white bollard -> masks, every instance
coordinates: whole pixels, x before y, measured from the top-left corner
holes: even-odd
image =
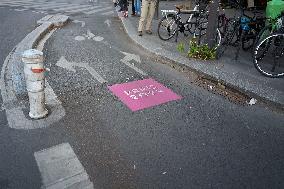
[[[45,85],[45,71],[43,63],[43,54],[42,52],[35,49],[31,49],[25,51],[22,56],[22,60],[25,65],[24,68],[25,77],[27,88],[29,98],[30,108],[29,116],[33,119],[39,119],[44,117],[47,116],[48,112],[46,108],[45,107],[45,95],[44,91]]]

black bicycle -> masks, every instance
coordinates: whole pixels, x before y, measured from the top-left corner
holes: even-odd
[[[217,50],[217,58],[221,57],[227,48],[227,46],[233,46],[237,47],[237,51],[234,59],[238,59],[240,48],[241,48],[246,51],[250,49],[254,46],[255,42],[257,39],[258,33],[264,28],[265,24],[265,18],[261,16],[261,17],[257,16],[258,12],[254,7],[252,11],[254,16],[250,16],[245,13],[245,8],[239,6],[242,4],[238,4],[235,6],[242,10],[241,11],[241,15],[237,18],[233,18],[227,19],[227,23],[224,36],[220,45]]]
[[[191,10],[182,10],[178,7],[176,7],[177,11],[166,10],[162,10],[162,12],[166,14],[160,21],[158,25],[158,35],[160,39],[164,40],[168,40],[174,37],[175,35],[175,41],[177,42],[178,37],[179,33],[183,33],[185,37],[189,35],[187,34],[190,34],[198,38],[198,44],[204,44],[205,42],[205,37],[208,21],[208,17],[207,4],[202,4],[199,2],[200,3],[196,3],[195,9]],[[220,29],[217,29],[216,36],[216,46],[220,45],[221,41],[221,34],[219,30]],[[188,17],[184,23],[182,20],[182,15],[188,15]]]
[[[284,27],[282,27],[276,32],[264,38],[263,40],[259,41],[255,48],[253,57],[254,59],[254,65],[259,72],[265,76],[273,78],[284,77]]]

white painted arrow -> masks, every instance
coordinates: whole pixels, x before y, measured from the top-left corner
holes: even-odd
[[[85,26],[85,22],[84,21],[74,20],[73,23],[81,23],[81,27],[84,27]]]
[[[71,62],[67,61],[65,57],[62,56],[56,64],[58,66],[73,72],[77,72],[76,71],[74,67],[78,67],[85,68],[95,79],[101,83],[106,83],[107,81],[103,78],[90,66],[89,65],[88,63],[81,63]]]
[[[126,56],[122,59],[121,58],[121,62],[122,62],[129,67],[133,69],[139,73],[145,76],[148,74],[146,73],[129,62],[132,60],[137,61],[135,62],[141,63],[140,57],[137,55],[125,52],[120,52],[122,53]]]
[[[108,25],[109,28],[111,23],[111,22],[108,18],[107,21],[106,19],[104,23]]]
[[[120,51],[122,52],[120,53],[122,53],[126,56],[123,58],[123,60],[128,62],[132,60],[137,61],[135,62],[141,63],[140,56],[138,55],[133,54],[125,52]]]

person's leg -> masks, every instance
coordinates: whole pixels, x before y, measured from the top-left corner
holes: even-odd
[[[192,10],[193,9],[192,2],[194,0],[186,0],[184,6],[185,4],[185,9],[188,10]]]
[[[156,5],[156,1],[151,1],[150,3],[148,15],[146,26],[146,30],[151,32],[152,30],[151,31],[152,25],[152,21],[154,16]]]
[[[135,0],[130,1],[132,2],[132,15],[135,15]]]
[[[122,11],[127,11],[127,6],[128,8],[127,4],[127,0],[120,0],[122,3]]]
[[[142,0],[142,4],[141,13],[140,19],[138,27],[138,32],[143,31],[144,23],[144,22],[146,18],[148,13],[149,3],[147,0]]]

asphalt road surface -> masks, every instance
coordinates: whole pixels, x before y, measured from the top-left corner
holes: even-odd
[[[195,85],[191,78],[186,77],[163,62],[134,44],[126,35],[118,18],[113,14],[104,15],[98,12],[88,15],[80,13],[71,16],[72,22],[55,32],[47,42],[44,51],[46,67],[50,70],[47,75],[48,82],[65,109],[66,115],[59,121],[45,128],[30,130],[18,130],[10,128],[5,118],[5,111],[1,110],[0,125],[0,188],[31,189],[41,188],[43,173],[39,168],[34,153],[64,143],[69,143],[93,183],[95,188],[117,189],[136,188],[239,188],[284,188],[284,164],[284,138],[284,117],[282,112],[276,111],[261,103],[250,106],[235,104],[222,97]],[[120,98],[110,91],[109,86],[152,78],[182,98],[133,112]],[[21,11],[0,10],[1,21],[5,17],[0,31],[1,37],[0,56],[1,64],[11,50],[35,25],[35,21],[41,17],[41,13],[33,13],[29,10]],[[159,93],[152,88],[153,96]],[[11,39],[5,41],[6,37]]]

